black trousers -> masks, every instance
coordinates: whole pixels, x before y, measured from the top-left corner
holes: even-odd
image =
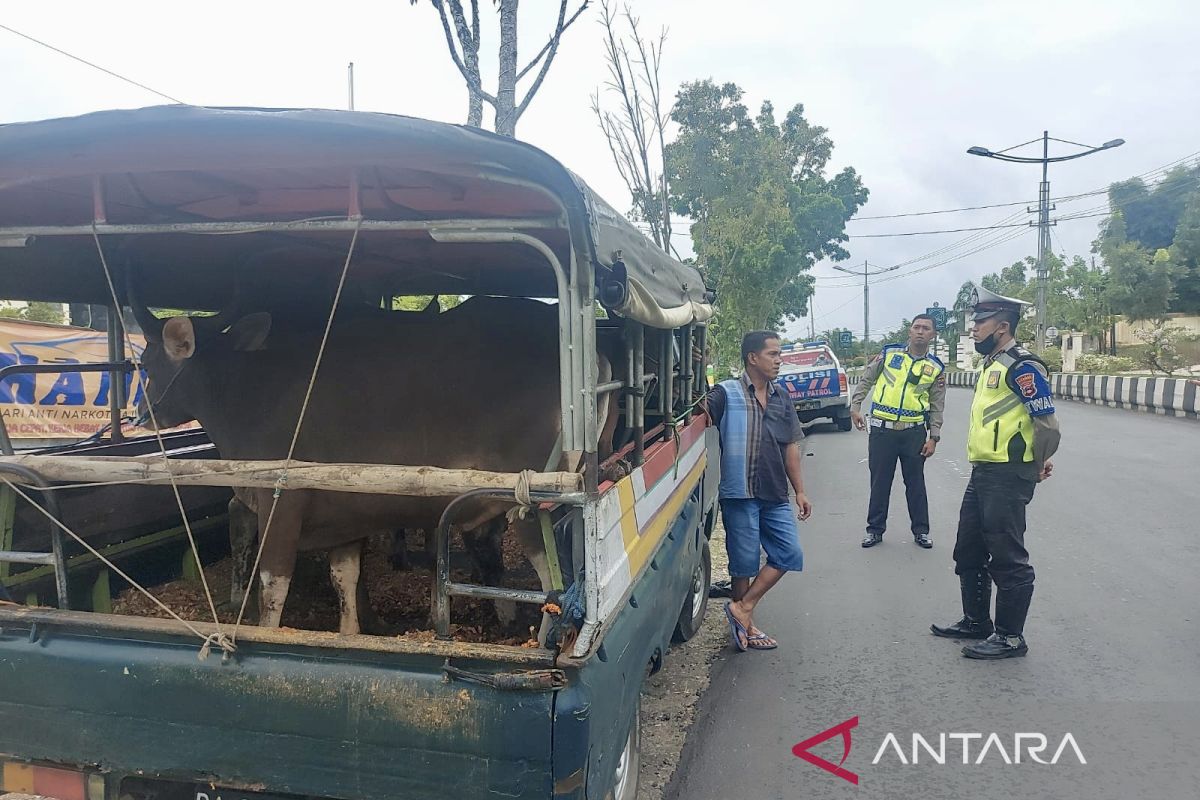
[[[878,427],[871,428],[869,436],[868,460],[871,480],[871,487],[866,531],[880,535],[886,531],[891,492],[897,460],[899,461],[906,490],[906,497],[913,535],[928,534],[930,530],[927,493],[924,475],[925,458],[919,453],[927,438],[923,425],[899,431]]]
[[[1037,479],[1031,464],[985,464],[975,464],[962,502],[954,554],[957,575],[973,570],[986,569],[1001,591],[1033,583],[1035,574],[1025,547],[1026,507],[1033,497]]]

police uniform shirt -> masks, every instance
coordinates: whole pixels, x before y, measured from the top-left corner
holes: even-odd
[[[999,372],[989,372],[989,368],[1001,354],[1006,353],[1018,361],[1008,372],[1008,385],[1011,391],[1018,396],[1032,421],[1034,437],[1033,450],[1033,461],[1029,467],[1034,476],[1040,473],[1045,463],[1058,448],[1061,436],[1053,401],[1053,394],[1046,369],[1041,363],[1031,358],[1029,352],[1010,341],[1009,345],[983,361],[979,375],[980,381],[1000,380]],[[1021,463],[1021,458],[1014,455],[1009,462]],[[987,386],[993,389],[999,386]]]
[[[934,383],[928,391],[928,424],[930,436],[940,437],[944,418],[946,391],[945,371]],[[871,392],[880,376],[884,366],[882,353],[875,356],[864,370],[852,398],[851,404],[852,410],[859,411],[862,404]]]

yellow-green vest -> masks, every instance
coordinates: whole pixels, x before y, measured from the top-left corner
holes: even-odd
[[[1032,462],[1034,437],[1032,420],[1020,395],[1013,391],[1008,380],[1009,372],[1019,360],[1006,350],[981,370],[975,390],[971,411],[968,439],[968,456],[971,463],[1007,463],[1011,461],[1009,445],[1014,437],[1022,437],[1024,444],[1022,462]]]
[[[871,416],[890,422],[925,423],[929,408],[929,391],[944,372],[944,364],[932,354],[915,360],[902,344],[884,347],[881,356],[881,369],[873,390]]]

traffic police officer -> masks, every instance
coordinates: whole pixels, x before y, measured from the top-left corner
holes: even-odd
[[[1016,344],[1014,338],[1024,302],[976,287],[971,298],[975,317],[972,330],[976,351],[984,356],[971,410],[967,452],[973,469],[962,503],[954,555],[955,570],[959,577],[964,617],[950,626],[930,626],[935,635],[948,638],[984,640],[962,648],[964,657],[992,660],[1026,655],[1028,648],[1022,632],[1033,592],[1034,574],[1023,539],[1026,529],[1025,508],[1032,498],[1036,484],[1051,477],[1051,458],[1061,441],[1046,368],[1036,356]],[[997,587],[994,625],[990,613],[992,580]]]
[[[944,363],[928,351],[936,332],[933,317],[921,313],[912,321],[907,345],[889,345],[866,367],[851,402],[851,417],[859,431],[867,427],[860,407],[870,392],[872,401],[868,455],[871,484],[865,537],[860,544],[867,549],[881,543],[886,527],[891,491],[897,460],[901,467],[914,542],[923,548],[931,548],[928,500],[923,470],[925,460],[933,454],[940,439],[945,399]]]

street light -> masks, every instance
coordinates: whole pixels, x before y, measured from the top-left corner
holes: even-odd
[[[1015,156],[1012,151],[1040,141],[1037,139],[995,152],[982,146],[972,146],[967,150],[967,154],[1013,163],[1042,164],[1042,181],[1039,188],[1038,223],[1039,232],[1038,253],[1038,289],[1037,296],[1035,349],[1040,353],[1043,348],[1046,309],[1047,255],[1050,249],[1050,212],[1048,172],[1048,164],[1077,159],[1101,151],[1115,148],[1124,144],[1125,140],[1119,138],[1108,141],[1099,146],[1091,146],[1059,139],[1052,140],[1084,149],[1079,152],[1050,158],[1048,150],[1049,143],[1052,139],[1045,130],[1040,138],[1043,145],[1042,157]]]

